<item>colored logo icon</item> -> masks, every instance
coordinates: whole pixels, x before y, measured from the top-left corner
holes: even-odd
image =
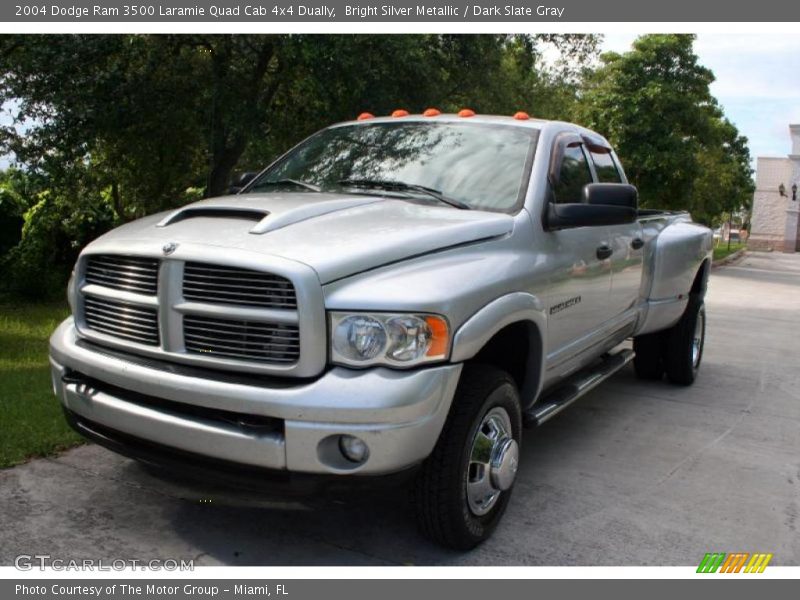
[[[699,565],[696,572],[701,573],[763,573],[773,556],[771,553],[706,553]]]

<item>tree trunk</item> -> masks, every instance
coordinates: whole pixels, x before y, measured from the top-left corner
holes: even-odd
[[[247,142],[272,101],[280,84],[280,73],[273,73],[272,80],[265,85],[264,81],[275,53],[275,48],[270,38],[266,37],[256,53],[253,68],[247,81],[229,81],[230,62],[235,58],[236,49],[231,37],[224,37],[212,50],[212,93],[209,172],[206,193],[206,198],[227,194],[230,183],[231,173],[247,146]],[[245,90],[249,90],[236,108],[240,117],[246,120],[233,131],[229,128],[227,116],[234,108],[219,99],[225,97],[224,91],[231,85],[241,85]]]
[[[206,197],[213,197],[227,194],[230,183],[230,176],[233,169],[236,165],[246,146],[246,139],[239,138],[233,142],[232,146],[226,146],[214,154],[213,159],[213,163],[209,177],[208,188],[206,192]]]
[[[111,186],[111,194],[114,211],[116,212],[119,219],[124,222],[127,221],[119,190],[119,186],[118,182],[114,181]]]

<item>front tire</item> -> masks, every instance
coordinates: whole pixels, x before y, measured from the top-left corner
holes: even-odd
[[[487,365],[465,365],[447,421],[433,451],[420,470],[412,494],[413,506],[419,528],[423,535],[444,546],[458,550],[470,550],[489,537],[501,519],[509,501],[518,464],[522,425],[520,402],[516,385],[510,376],[502,370]]]
[[[702,358],[705,338],[705,308],[703,299],[700,295],[691,294],[685,312],[676,325],[666,332],[664,363],[665,371],[669,380],[673,383],[681,385],[691,385],[696,378]]]

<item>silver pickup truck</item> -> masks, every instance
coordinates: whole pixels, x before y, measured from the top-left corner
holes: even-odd
[[[290,150],[232,195],[208,199],[123,225],[88,245],[79,257],[67,292],[73,313],[53,334],[50,343],[53,386],[71,426],[91,440],[150,465],[219,484],[250,485],[268,492],[324,494],[347,488],[372,489],[385,483],[407,486],[422,533],[457,550],[472,548],[490,535],[507,507],[517,472],[523,427],[540,425],[632,360],[639,377],[691,385],[702,357],[705,326],[704,299],[712,249],[712,231],[692,222],[688,214],[640,210],[615,152],[601,135],[572,124],[514,117],[427,113],[417,116],[401,112],[383,119],[369,115],[324,129]]]

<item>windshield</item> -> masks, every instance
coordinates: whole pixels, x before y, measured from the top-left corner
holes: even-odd
[[[509,212],[518,206],[523,191],[527,163],[536,142],[538,130],[514,126],[465,123],[406,122],[340,126],[324,130],[308,139],[274,164],[249,188],[248,192],[274,191],[277,187],[287,191],[303,192],[314,188],[324,192],[349,192],[398,195],[425,202],[437,202],[435,195],[426,194],[424,188],[467,208]]]

